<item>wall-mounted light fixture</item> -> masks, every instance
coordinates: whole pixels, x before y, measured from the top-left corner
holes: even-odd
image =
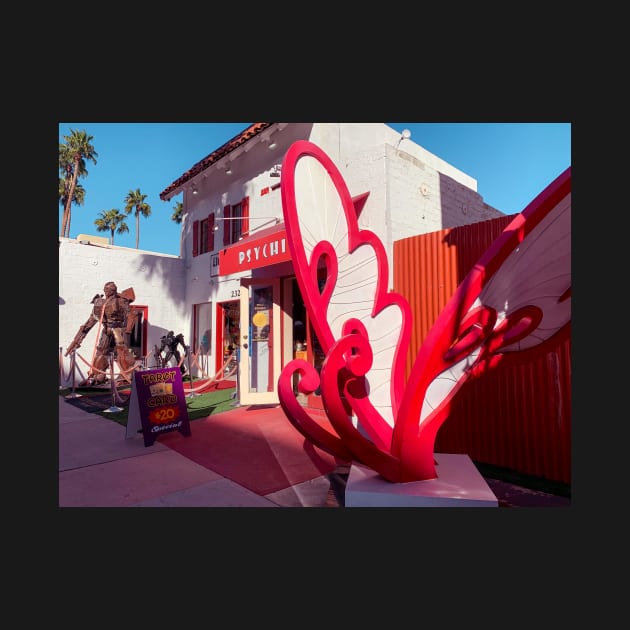
[[[271,150],[275,149],[277,147],[277,143],[271,137],[271,132],[268,132],[261,136],[261,140],[262,142],[267,144],[267,148]]]
[[[411,132],[410,130],[406,128],[402,130],[400,139],[399,140],[396,146],[397,149],[403,139],[409,139],[411,136]]]
[[[198,194],[198,190],[194,182],[193,182],[191,186],[193,195],[197,195]]]
[[[226,176],[227,175],[231,175],[232,174],[232,170],[230,165],[228,165],[225,171]]]
[[[269,174],[270,177],[280,177],[281,175],[281,168],[282,168],[280,164],[275,164],[277,165],[274,165],[270,173]]]

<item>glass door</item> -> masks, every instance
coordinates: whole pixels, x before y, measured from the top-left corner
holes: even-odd
[[[239,396],[240,404],[271,404],[280,402],[277,395],[277,380],[281,371],[280,298],[280,279],[262,279],[242,278],[241,282],[240,303],[240,363]]]

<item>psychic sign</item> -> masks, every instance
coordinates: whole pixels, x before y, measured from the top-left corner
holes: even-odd
[[[181,372],[178,367],[170,368],[152,369],[135,372],[132,383],[126,437],[133,437],[141,428],[144,436],[145,447],[152,445],[159,434],[166,432],[177,430],[188,438],[191,434],[184,392]]]
[[[254,235],[248,236],[234,244],[219,251],[219,275],[225,275],[258,268],[291,260],[291,256],[287,246],[286,233],[281,224],[268,229],[264,229]]]

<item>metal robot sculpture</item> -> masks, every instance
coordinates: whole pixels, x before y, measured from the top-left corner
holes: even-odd
[[[293,426],[315,445],[341,459],[368,466],[388,481],[399,483],[437,478],[434,448],[437,431],[448,418],[452,399],[468,379],[478,378],[502,362],[526,360],[536,353],[543,352],[570,332],[571,308],[571,167],[566,170],[516,216],[463,280],[437,319],[419,351],[406,383],[404,369],[410,341],[411,309],[405,298],[388,290],[388,265],[384,246],[372,231],[359,229],[355,208],[365,201],[365,194],[352,198],[338,169],[322,150],[308,141],[298,141],[290,147],[283,161],[281,191],[287,237],[297,281],[317,337],[326,356],[320,374],[303,359],[293,359],[284,368],[278,380],[279,403]],[[320,388],[322,399],[333,433],[298,403],[291,380],[299,375],[299,392],[310,393]],[[318,270],[325,269],[326,279],[322,290],[318,284]]]
[[[162,368],[168,367],[170,359],[174,356],[178,366],[181,361],[181,356],[177,346],[181,345],[185,355],[188,350],[185,344],[183,333],[181,333],[176,336],[174,335],[174,331],[170,330],[167,335],[161,337],[161,346],[158,352],[158,355]],[[186,369],[182,362],[180,369],[181,373],[185,375]]]
[[[118,293],[116,283],[109,281],[104,286],[104,295],[97,293],[92,300],[93,309],[88,319],[80,328],[65,353],[65,357],[80,347],[88,332],[98,323],[101,329],[88,375],[79,386],[87,386],[103,384],[107,379],[110,352],[115,352],[115,357],[121,370],[125,372],[134,369],[136,357],[127,345],[126,337],[132,330],[135,323],[135,315],[130,307],[131,302],[135,301],[135,294],[133,288],[126,289],[122,293]]]

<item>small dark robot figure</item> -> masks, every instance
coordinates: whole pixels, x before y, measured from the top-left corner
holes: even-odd
[[[173,331],[169,331],[167,335],[161,337],[161,346],[158,353],[162,368],[167,367],[171,358],[174,357],[178,365],[181,360],[181,356],[177,346],[181,345],[185,355],[187,351],[187,348],[184,341],[184,337],[182,333],[175,336]],[[180,370],[182,374],[186,373],[186,366],[182,363]],[[166,353],[163,357],[162,354],[166,349]]]

